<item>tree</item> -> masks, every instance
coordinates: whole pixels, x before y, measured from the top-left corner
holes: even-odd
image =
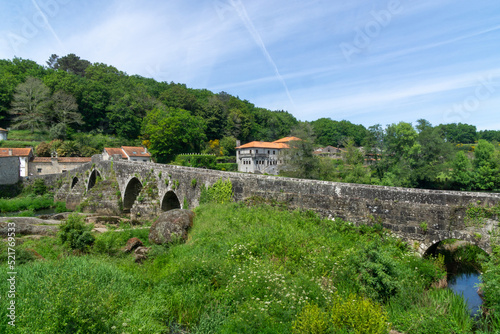
[[[78,106],[75,99],[72,95],[67,93],[63,91],[58,91],[52,95],[52,99],[54,103],[53,106],[54,115],[57,120],[59,124],[62,124],[67,127],[72,124],[78,124],[80,125],[84,123],[81,114],[77,112]]]
[[[314,179],[318,179],[320,174],[320,162],[318,157],[313,154],[314,148],[314,134],[312,126],[308,123],[299,123],[292,131],[292,135],[301,139],[296,141],[289,142],[290,149],[285,150],[285,158],[284,158],[286,166],[281,173],[284,175],[300,178]]]
[[[60,58],[55,54],[52,54],[48,61],[46,62],[49,68],[65,71],[69,73],[73,73],[80,76],[83,76],[87,67],[91,65],[89,61],[82,59],[78,56],[72,53],[67,55]]]
[[[467,155],[462,151],[458,151],[452,163],[452,170],[451,175],[452,181],[454,188],[461,190],[470,190],[473,186],[472,182],[473,178],[472,169],[472,165]]]
[[[494,190],[500,183],[497,178],[498,172],[499,167],[497,162],[495,149],[493,144],[490,143],[485,140],[479,140],[474,152],[475,181],[475,185],[477,189],[486,190]]]
[[[164,163],[172,160],[176,154],[200,152],[203,144],[206,140],[205,131],[206,125],[203,119],[198,116],[193,116],[186,110],[170,108],[165,109],[155,108],[146,115],[143,124],[143,136],[144,142],[153,156],[155,156],[158,162]]]
[[[9,112],[15,116],[14,121],[14,128],[29,128],[32,134],[35,129],[45,130],[47,126],[46,123],[50,105],[50,90],[45,86],[41,80],[33,77],[28,77],[24,83],[19,84],[16,88],[13,101],[11,105],[12,107]]]

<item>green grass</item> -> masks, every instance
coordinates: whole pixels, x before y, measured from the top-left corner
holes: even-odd
[[[223,205],[209,204],[197,208],[195,221],[187,242],[166,246],[148,245],[147,230],[131,229],[97,235],[93,247],[87,255],[76,256],[52,237],[17,245],[17,249],[35,249],[47,261],[33,261],[17,266],[17,311],[16,333],[169,333],[173,327],[193,333],[291,333],[300,316],[302,328],[309,328],[307,321],[317,321],[303,312],[309,307],[333,321],[332,306],[342,298],[344,307],[352,308],[363,307],[386,312],[393,328],[414,333],[423,333],[435,323],[434,333],[450,333],[449,328],[454,328],[456,333],[465,333],[469,325],[463,314],[463,299],[442,291],[428,290],[430,284],[444,275],[441,263],[412,255],[404,243],[384,232],[381,228],[357,227],[338,219],[334,221],[319,219],[314,213],[281,211],[268,206],[248,207],[241,203],[231,203]],[[127,238],[138,237],[151,249],[148,261],[136,265],[132,255],[121,252]],[[7,325],[6,311],[7,299],[0,300],[0,333],[15,333]],[[364,326],[362,312],[359,316],[342,322],[343,329]],[[5,270],[0,272],[0,281],[5,282],[8,277]]]
[[[8,139],[14,141],[34,141],[38,142],[46,140],[50,140],[49,139],[48,133],[44,132],[36,131],[32,134],[30,130],[10,130],[8,134]]]
[[[19,197],[8,199],[0,199],[0,213],[7,213],[18,212],[23,211],[22,216],[28,216],[30,212],[34,213],[34,211],[38,210],[51,208],[55,208],[57,212],[62,212],[66,211],[65,203],[61,202],[54,202],[53,198],[53,194],[48,193],[42,196],[33,196]]]
[[[0,147],[9,148],[20,148],[35,147],[41,142],[35,141],[22,141],[12,140],[9,140],[5,141],[0,141]]]

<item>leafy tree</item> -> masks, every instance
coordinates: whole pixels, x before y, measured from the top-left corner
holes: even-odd
[[[314,148],[314,135],[312,126],[308,123],[299,123],[292,131],[292,135],[302,140],[293,141],[289,143],[290,149],[285,150],[285,155],[286,169],[283,169],[280,173],[284,175],[300,178],[314,179],[318,179],[320,174],[320,162],[318,157],[313,154]]]
[[[200,152],[201,146],[206,140],[205,131],[206,125],[203,119],[198,116],[193,116],[186,110],[170,108],[164,109],[155,108],[146,115],[143,124],[143,134],[144,142],[148,148],[152,155],[156,157],[157,161],[163,163],[171,161],[176,154],[187,153]]]
[[[51,145],[45,142],[42,142],[37,146],[35,151],[37,156],[42,157],[50,157],[51,155]]]
[[[484,190],[492,190],[496,188],[500,183],[497,178],[499,166],[495,157],[496,153],[495,150],[494,145],[484,140],[479,140],[474,152],[474,161],[473,161],[475,169],[475,184],[476,188]]]
[[[33,77],[28,77],[26,82],[19,84],[16,88],[10,112],[11,114],[16,115],[14,119],[14,128],[29,128],[32,134],[36,128],[42,130],[46,128],[46,123],[50,105],[50,90],[45,86],[41,80]]]
[[[461,143],[465,144],[472,143],[477,139],[476,127],[472,125],[460,123],[454,123],[450,124],[440,124],[438,127],[440,130],[444,139],[448,142],[455,143]]]
[[[76,75],[83,76],[87,67],[91,65],[89,61],[82,59],[78,56],[72,53],[67,55],[60,58],[55,54],[52,54],[48,61],[46,62],[49,67],[50,68],[76,74]]]
[[[235,156],[236,154],[236,138],[232,137],[228,136],[230,137],[225,137],[220,140],[220,145],[224,156]]]
[[[72,95],[67,93],[63,91],[58,91],[52,95],[54,115],[58,123],[63,124],[66,128],[72,124],[78,124],[80,125],[84,123],[81,114],[77,112],[78,106],[75,99]]]
[[[452,163],[452,170],[451,175],[454,188],[461,190],[471,190],[473,183],[473,176],[472,165],[469,159],[466,154],[462,151],[458,151]]]

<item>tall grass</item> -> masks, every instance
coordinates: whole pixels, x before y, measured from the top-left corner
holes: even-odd
[[[316,314],[328,314],[337,303],[346,307],[377,310],[387,315],[394,328],[413,333],[423,333],[434,325],[433,333],[450,333],[449,328],[457,329],[456,333],[462,333],[469,323],[461,315],[460,301],[446,292],[426,292],[432,281],[442,277],[444,272],[438,263],[412,255],[403,243],[380,229],[354,226],[341,220],[324,220],[309,212],[280,211],[267,206],[247,207],[243,203],[213,204],[198,207],[194,224],[186,243],[167,246],[152,246],[148,261],[138,266],[132,256],[119,251],[129,236],[138,236],[146,243],[146,232],[137,230],[107,233],[97,236],[91,255],[77,257],[60,255],[62,245],[51,245],[49,238],[27,242],[19,247],[32,247],[48,260],[18,265],[19,320],[16,333],[140,333],[167,333],[174,328],[192,333],[292,333],[294,323],[304,324],[310,306],[314,305]],[[362,311],[358,316],[341,322],[342,330],[353,331],[365,317]],[[5,315],[6,299],[0,299],[0,332],[8,332]],[[5,281],[6,273],[1,271],[0,281]],[[351,305],[349,296],[358,301]],[[324,328],[313,323],[311,328]]]
[[[0,212],[2,213],[23,211],[27,210],[30,211],[34,211],[43,209],[54,208],[59,212],[65,211],[66,209],[64,203],[54,202],[52,194],[46,194],[42,196],[33,196],[21,197],[9,199],[0,199]]]

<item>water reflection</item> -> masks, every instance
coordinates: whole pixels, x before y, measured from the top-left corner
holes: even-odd
[[[466,301],[467,305],[468,305],[471,316],[478,316],[482,304],[482,300],[477,292],[477,286],[480,282],[480,274],[477,272],[459,273],[451,276],[448,280],[448,286],[455,294],[462,295]]]

